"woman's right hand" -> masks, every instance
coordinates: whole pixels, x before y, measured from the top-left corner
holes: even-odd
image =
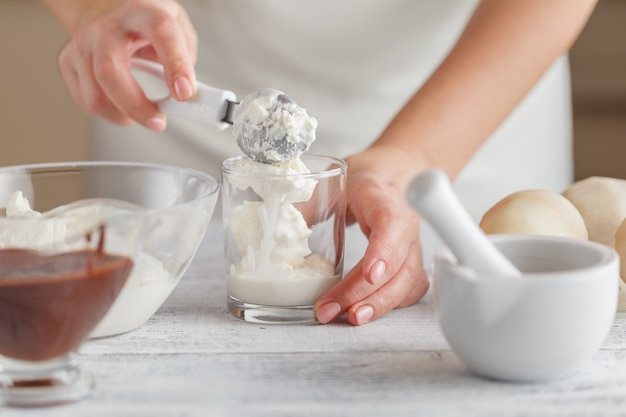
[[[144,93],[130,72],[129,57],[138,56],[159,62],[164,66],[166,83],[173,96],[182,101],[190,99],[194,95],[195,65],[197,54],[197,35],[186,12],[180,4],[173,0],[73,0],[69,1],[47,0],[46,4],[70,32],[71,38],[59,54],[58,61],[62,77],[71,96],[81,109],[87,113],[98,115],[113,123],[127,125],[136,122],[159,132],[165,128],[165,116],[159,112],[157,106],[146,98]]]

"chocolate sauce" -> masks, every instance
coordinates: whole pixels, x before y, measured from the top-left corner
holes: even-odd
[[[0,249],[0,355],[20,360],[39,361],[58,357],[68,352],[76,350],[107,311],[117,296],[130,272],[132,265],[130,258],[105,253],[102,249],[103,232],[101,233],[98,248],[73,251],[47,256],[33,251],[21,249]]]

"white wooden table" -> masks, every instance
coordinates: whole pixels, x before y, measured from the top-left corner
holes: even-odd
[[[86,342],[78,359],[84,368],[95,376],[97,385],[93,395],[77,403],[39,409],[0,409],[0,417],[27,416],[65,417],[186,416],[485,416],[626,416],[626,313],[619,312],[613,330],[594,360],[571,377],[542,384],[516,384],[491,381],[470,374],[449,347],[441,334],[429,299],[411,307],[397,310],[374,322],[360,327],[353,327],[343,322],[326,325],[262,325],[244,322],[230,316],[226,308],[221,226],[213,222],[192,265],[173,294],[146,325],[128,334]],[[363,242],[355,243],[350,232],[347,241],[347,264],[352,265],[359,258]]]

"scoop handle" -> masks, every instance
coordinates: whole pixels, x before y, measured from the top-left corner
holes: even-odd
[[[517,277],[521,276],[521,272],[492,244],[482,230],[476,225],[455,195],[447,175],[439,169],[431,169],[418,176],[411,185],[409,199],[414,208],[419,211],[436,231],[456,257],[459,263],[472,267],[477,273],[488,276]]]
[[[180,117],[210,124],[221,130],[225,129],[231,125],[225,121],[230,103],[236,103],[236,95],[231,91],[218,89],[206,85],[196,81],[195,86],[196,91],[194,97],[188,101],[178,101],[170,94],[164,98],[155,101],[161,112],[168,116]],[[164,81],[164,71],[163,66],[155,62],[139,58],[131,58],[130,64],[132,69],[146,73]]]

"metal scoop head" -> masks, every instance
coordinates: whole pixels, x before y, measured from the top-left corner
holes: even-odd
[[[269,88],[261,88],[245,96],[234,112],[233,129],[238,145],[244,154],[255,161],[270,164],[283,162],[297,158],[307,151],[315,139],[316,119],[309,117],[305,110],[289,97],[281,91]]]

